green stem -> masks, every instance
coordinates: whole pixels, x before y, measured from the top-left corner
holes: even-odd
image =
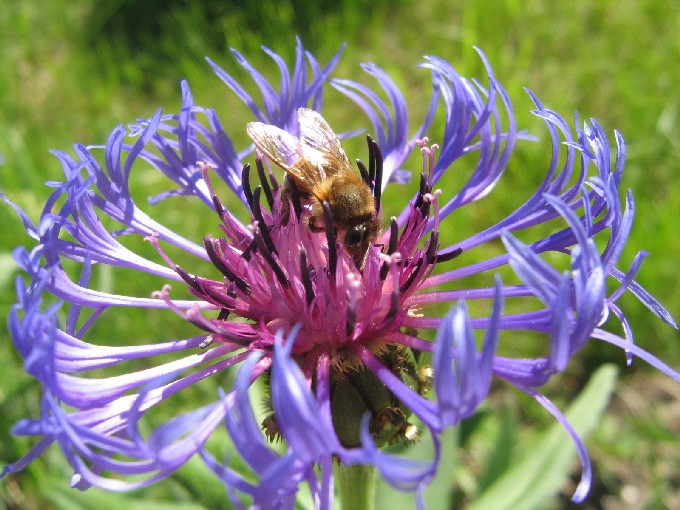
[[[374,466],[366,465],[345,466],[341,464],[334,464],[334,473],[336,485],[339,489],[340,506],[342,510],[374,510],[375,506],[375,486],[376,472]]]

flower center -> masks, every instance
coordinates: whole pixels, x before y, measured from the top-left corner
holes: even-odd
[[[242,175],[243,194],[251,211],[251,226],[243,226],[221,203],[210,185],[208,164],[199,164],[212,195],[215,209],[220,217],[224,237],[205,236],[204,245],[211,262],[225,277],[220,281],[190,275],[162,254],[189,286],[190,292],[219,310],[217,318],[207,319],[201,313],[186,314],[188,319],[209,333],[204,346],[215,340],[235,343],[251,349],[272,349],[276,331],[288,332],[296,323],[302,325],[293,350],[295,356],[321,349],[334,357],[338,351],[358,341],[374,349],[391,342],[390,336],[398,332],[409,310],[402,303],[418,289],[420,282],[429,275],[437,262],[458,256],[459,250],[439,254],[436,194],[431,191],[432,148],[426,148],[424,141],[421,145],[424,164],[420,189],[400,227],[398,219],[392,217],[388,233],[377,232],[361,257],[348,250],[343,239],[348,234],[334,225],[332,205],[299,192],[293,179],[286,177],[281,187],[258,156],[256,166],[261,184],[251,189],[250,166],[245,165]],[[369,137],[369,169],[359,161],[360,173],[374,195],[376,227],[379,223],[382,158],[377,144]],[[434,210],[434,226],[428,235],[428,221]],[[235,316],[249,321],[232,321]],[[263,195],[268,207],[263,206]]]

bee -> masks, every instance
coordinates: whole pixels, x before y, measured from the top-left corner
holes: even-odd
[[[353,168],[338,138],[323,117],[311,109],[299,108],[298,115],[301,136],[298,138],[272,125],[256,122],[247,124],[247,133],[260,151],[281,168],[294,180],[296,186],[309,200],[312,204],[308,225],[311,231],[320,232],[325,230],[324,210],[323,203],[327,202],[330,207],[332,222],[341,243],[354,260],[359,269],[363,269],[369,248],[379,229],[379,222],[376,216],[374,197],[371,188]],[[286,193],[291,192],[284,186],[281,192],[282,202],[288,203]]]

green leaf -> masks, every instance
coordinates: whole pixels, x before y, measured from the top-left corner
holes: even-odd
[[[455,478],[455,472],[457,465],[457,453],[459,445],[459,427],[450,427],[442,433],[440,438],[441,444],[441,458],[436,475],[425,491],[425,497],[426,507],[430,510],[444,510],[450,507],[453,495]]]
[[[550,429],[526,454],[523,460],[517,463],[486,491],[479,498],[469,509],[474,510],[528,510],[536,508],[544,508],[546,501],[556,494],[572,469],[577,454],[573,444],[560,424],[556,423]],[[565,414],[569,421],[583,439],[598,425],[607,406],[616,383],[618,371],[614,365],[605,365],[596,371],[587,385]]]
[[[18,269],[18,265],[14,262],[13,257],[11,252],[6,252],[2,251],[4,252],[0,252],[0,288],[3,288],[11,282],[14,278],[15,273]]]
[[[483,493],[488,488],[508,470],[512,465],[514,453],[518,435],[518,420],[517,406],[505,404],[500,411],[500,426],[497,434],[494,440],[489,461],[484,472],[480,478],[479,485],[479,491]]]
[[[43,490],[43,497],[52,504],[56,510],[98,510],[112,508],[116,508],[128,510],[207,510],[205,506],[189,501],[162,501],[157,498],[151,499],[130,493],[114,493],[95,488],[91,488],[83,492],[59,484],[53,483]]]

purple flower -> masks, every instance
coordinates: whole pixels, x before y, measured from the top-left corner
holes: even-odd
[[[259,508],[292,507],[301,484],[306,484],[319,508],[330,508],[333,495],[332,462],[373,465],[388,482],[399,489],[421,491],[437,472],[440,433],[473,414],[485,399],[494,376],[533,396],[569,430],[580,453],[585,475],[573,499],[582,500],[590,485],[589,461],[582,444],[558,409],[537,390],[591,338],[606,341],[642,358],[677,380],[680,374],[634,344],[630,326],[616,300],[628,289],[665,322],[676,326],[669,313],[634,280],[645,253],[638,254],[628,271],[616,266],[632,225],[634,205],[630,191],[622,204],[619,189],[625,162],[625,144],[617,132],[615,158],[603,129],[594,120],[571,127],[530,94],[552,140],[552,159],[541,185],[517,210],[475,235],[443,244],[452,212],[491,193],[503,173],[517,141],[528,137],[516,129],[510,102],[484,57],[489,86],[462,77],[445,61],[429,56],[421,66],[433,77],[430,107],[421,125],[412,129],[404,96],[388,75],[373,63],[362,66],[384,93],[354,81],[329,78],[341,54],[322,67],[299,43],[292,73],[278,56],[266,48],[283,77],[278,91],[236,51],[235,58],[251,75],[263,98],[262,107],[226,72],[211,62],[216,73],[252,110],[254,118],[229,120],[229,132],[244,132],[248,121],[268,123],[299,137],[298,108],[321,110],[323,89],[329,84],[348,98],[347,107],[364,111],[366,132],[372,133],[364,172],[382,227],[361,264],[346,251],[333,226],[331,208],[326,207],[325,228],[319,233],[309,227],[309,197],[276,179],[270,165],[249,147],[237,152],[215,111],[195,105],[187,83],[182,83],[183,105],[179,114],[157,114],[127,130],[118,125],[103,148],[74,145],[74,155],[55,151],[64,171],[36,224],[12,201],[36,247],[15,249],[15,258],[25,274],[17,280],[18,303],[10,310],[9,328],[27,369],[44,386],[40,416],[17,423],[14,434],[38,436],[37,445],[21,460],[4,468],[3,476],[20,470],[56,441],[74,470],[73,486],[127,490],[157,482],[198,453],[224,482],[236,507],[244,494]],[[132,198],[140,184],[132,168],[151,166],[162,173],[174,187],[150,198],[151,205],[180,195],[191,198],[219,221],[220,231],[183,237],[144,212]],[[167,323],[167,341],[146,345],[109,339],[100,321],[124,316],[128,308],[144,309]],[[381,196],[387,183],[406,181],[409,154],[421,152],[420,187],[397,218],[382,218]],[[159,284],[151,297],[121,295],[98,288],[91,276],[94,265],[114,266],[123,278],[154,277]],[[172,408],[175,396],[238,365],[235,384],[189,409]],[[509,331],[538,333],[547,344],[547,357],[513,358],[498,355],[497,348]],[[225,423],[233,444],[258,481],[213,458],[206,442]],[[380,448],[385,445],[416,440],[424,432],[436,452],[430,462],[409,460]],[[440,179],[453,172],[461,158],[475,162],[470,176],[455,193],[438,190]],[[260,424],[249,402],[249,388],[260,377],[268,381],[267,418]],[[146,432],[148,415],[165,406],[174,416]],[[195,325],[195,335],[177,338],[171,321]],[[623,324],[623,337],[601,328],[611,318]],[[505,283],[495,274],[506,265],[515,273],[513,283]],[[471,303],[486,303],[491,312],[471,313]],[[284,453],[269,446],[275,437],[285,439]],[[425,137],[431,131],[444,133],[434,146]],[[240,222],[236,213],[247,207],[250,224]],[[136,241],[145,238],[156,251],[142,250]],[[468,276],[486,286],[466,287]],[[613,280],[620,283],[612,293],[606,285]],[[503,312],[503,302],[512,302],[512,312]]]

